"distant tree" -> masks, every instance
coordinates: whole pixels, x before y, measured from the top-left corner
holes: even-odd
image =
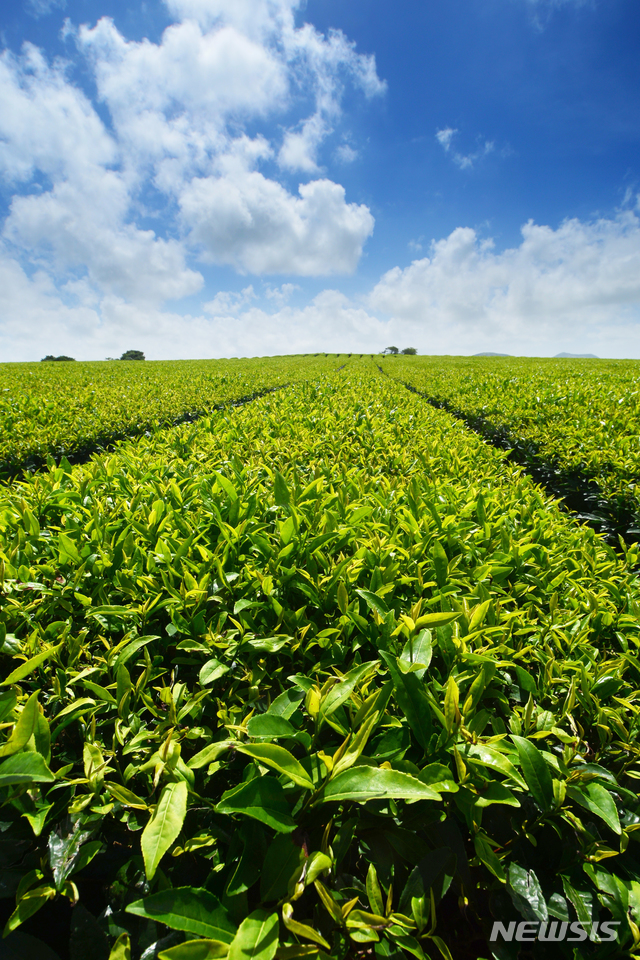
[[[407,347],[407,348],[402,349],[401,354],[406,355],[417,355],[417,349],[412,347]]]
[[[64,355],[56,356],[52,355],[48,355],[43,358],[41,362],[50,361],[74,361],[75,363],[75,358],[68,356]]]
[[[383,352],[383,354],[386,354],[395,355],[399,354],[399,349],[395,346],[391,346],[386,348]]]
[[[138,350],[129,350],[124,352],[120,358],[120,360],[138,360],[145,361],[145,356],[143,352]]]

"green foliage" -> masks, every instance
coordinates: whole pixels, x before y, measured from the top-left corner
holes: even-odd
[[[121,355],[120,360],[132,360],[143,361],[145,360],[145,356],[143,352],[138,350],[128,350]]]
[[[640,404],[638,361],[542,359],[478,356],[471,357],[422,357],[417,361],[394,361],[387,372],[435,401],[447,404],[517,451],[522,462],[543,461],[547,476],[563,480],[569,494],[576,475],[593,484],[583,510],[588,514],[599,514],[603,509],[631,512],[634,516],[632,533],[636,538],[640,529],[640,495],[635,488],[640,466]]]
[[[311,358],[296,363],[297,381],[286,390],[132,442],[75,468],[64,463],[0,490],[0,796],[8,930],[38,931],[38,910],[68,902],[83,908],[110,944],[111,960],[332,957],[489,957],[493,919],[619,920],[619,956],[640,944],[639,762],[640,598],[636,546],[619,557],[592,532],[566,517],[526,476],[459,423],[378,371],[375,360],[353,358],[339,371]],[[610,944],[589,942],[584,956],[614,957]],[[553,956],[573,958],[573,945],[559,943]]]
[[[81,456],[118,440],[210,413],[225,405],[232,405],[268,390],[281,387],[314,370],[319,373],[333,369],[340,361],[322,359],[285,357],[256,360],[146,362],[142,364],[91,362],[75,362],[68,367],[49,363],[0,364],[0,478],[17,475],[21,468],[43,466],[49,457]]]

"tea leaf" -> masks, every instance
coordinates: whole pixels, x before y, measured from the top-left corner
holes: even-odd
[[[605,787],[598,783],[593,782],[574,786],[568,784],[566,788],[567,795],[581,806],[602,819],[617,835],[621,835],[621,827],[618,813],[615,803],[611,794]]]
[[[236,751],[257,760],[262,763],[275,769],[286,776],[299,786],[309,790],[313,789],[313,783],[302,766],[289,751],[282,747],[272,744],[254,744],[248,745],[236,743],[234,747]]]
[[[289,833],[296,828],[296,823],[291,815],[284,791],[278,780],[269,776],[262,776],[253,779],[223,794],[221,800],[215,808],[218,813],[227,814],[242,814],[253,818],[282,833]]]
[[[28,752],[14,755],[0,763],[0,786],[6,786],[16,784],[44,783],[55,781],[55,775],[49,768],[41,754]]]
[[[278,915],[262,908],[252,912],[247,918],[242,921],[229,950],[230,960],[249,960],[253,958],[257,960],[273,960],[279,943],[278,930],[279,924]]]
[[[344,771],[328,783],[324,790],[323,801],[350,800],[362,803],[375,799],[440,800],[440,794],[411,775],[393,770],[364,766],[360,766]]]
[[[201,939],[197,940],[186,941],[181,944],[161,951],[158,955],[158,960],[218,960],[227,956],[229,951],[229,944],[212,939]]]
[[[180,887],[160,891],[142,900],[129,904],[126,908],[126,912],[165,924],[173,929],[179,930],[230,945],[235,935],[235,927],[218,899],[205,889],[192,887]]]
[[[28,660],[16,669],[4,680],[0,684],[0,686],[5,686],[20,682],[30,675],[37,668],[51,657],[57,654],[63,644],[59,644],[58,646],[50,648],[40,653]]]
[[[512,739],[517,748],[523,773],[534,800],[543,811],[548,811],[553,805],[554,799],[552,778],[548,767],[539,750],[529,741],[521,737],[512,735]]]
[[[141,840],[141,844],[147,878],[152,879],[162,858],[180,833],[186,814],[188,788],[185,782],[167,784],[163,789],[157,806],[150,819],[144,829]]]

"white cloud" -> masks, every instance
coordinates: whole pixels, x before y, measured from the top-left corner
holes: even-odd
[[[58,62],[50,66],[36,47],[26,43],[19,58],[4,50],[0,57],[0,170],[8,182],[28,181],[38,171],[53,179],[72,177],[86,168],[113,164],[117,158],[117,145],[107,132],[86,96],[67,81],[64,64]]]
[[[205,304],[201,316],[181,316],[150,302],[128,300],[113,293],[97,294],[95,286],[80,278],[58,288],[42,269],[29,276],[6,248],[0,248],[0,317],[0,348],[4,360],[38,359],[48,353],[65,353],[83,359],[117,356],[127,348],[143,349],[149,358],[171,358],[266,355],[305,352],[376,352],[391,343],[416,346],[421,353],[471,354],[485,349],[516,354],[552,355],[564,350],[610,356],[640,356],[640,215],[630,210],[613,219],[584,223],[573,219],[555,229],[530,223],[523,227],[521,244],[499,253],[490,240],[481,240],[471,228],[460,228],[431,245],[430,256],[387,272],[360,303],[335,290],[324,290],[302,309],[285,304],[296,288],[290,283],[265,291],[273,309],[261,308],[252,284],[238,293],[222,292]]]
[[[256,298],[253,285],[249,285],[239,293],[230,291],[219,291],[212,300],[203,304],[203,309],[208,313],[213,315],[224,316],[232,315]]]
[[[453,162],[461,169],[470,169],[478,161],[494,151],[495,145],[493,141],[488,141],[480,142],[476,150],[467,154],[463,154],[457,151],[451,151],[453,138],[457,135],[458,129],[448,127],[436,132],[436,138],[443,148],[446,153],[450,153]]]
[[[199,23],[203,28],[208,29],[220,23],[229,23],[246,35],[261,39],[268,35],[294,31],[293,14],[300,5],[300,0],[235,0],[231,3],[227,0],[164,0],[170,13],[180,20],[191,19]]]
[[[353,271],[374,224],[368,207],[348,202],[343,188],[320,174],[319,151],[341,117],[347,83],[370,98],[384,91],[372,57],[360,55],[340,31],[323,35],[308,24],[295,27],[296,0],[168,0],[167,7],[181,19],[166,29],[159,42],[127,40],[108,17],[78,29],[65,22],[64,39],[75,40],[80,68],[89,65],[96,83],[97,101],[72,82],[74,62],[48,61],[37,47],[26,43],[20,54],[0,53],[0,172],[12,193],[0,235],[0,337],[4,359],[35,359],[49,352],[88,357],[117,355],[139,338],[150,357],[156,344],[164,356],[216,356],[223,341],[228,352],[253,353],[260,333],[275,344],[270,328],[279,328],[279,351],[288,352],[296,339],[295,324],[324,316],[321,298],[308,314],[285,306],[297,287],[292,282],[265,290],[275,314],[258,310],[253,284],[236,294],[221,292],[205,303],[202,317],[182,317],[163,309],[163,303],[196,294],[205,282],[191,262],[198,252],[207,261],[231,265],[242,272],[312,275]],[[293,193],[262,168],[272,163],[316,177]],[[233,340],[229,318],[239,316],[250,336]],[[362,309],[343,305],[349,317],[361,318]],[[51,0],[35,0],[42,13]]]
[[[340,107],[343,89],[343,78],[347,77],[369,97],[383,93],[387,86],[377,77],[374,57],[357,54],[353,43],[349,42],[341,31],[333,30],[325,37],[317,32],[311,25],[305,24],[301,29],[285,35],[284,39],[286,51],[302,87],[311,85],[315,102],[315,112],[296,128],[286,130],[278,161],[282,167],[303,172],[313,172],[317,170],[317,152],[322,141],[332,132],[334,123],[340,115]]]
[[[290,130],[286,131],[278,156],[278,162],[281,167],[295,172],[312,173],[318,172],[317,155],[318,149],[329,129],[326,123],[320,114],[316,114],[305,120],[298,131]]]
[[[338,162],[347,164],[355,161],[359,157],[359,152],[348,144],[346,143],[339,145],[335,152],[335,156]]]
[[[446,153],[448,152],[451,146],[451,142],[458,130],[453,128],[447,127],[436,132],[436,138],[442,146]]]
[[[2,267],[8,286],[0,315],[0,338],[12,330],[20,343],[37,342],[34,330],[41,323],[44,336],[65,340],[60,327],[65,311],[75,338],[80,317],[88,324],[84,341],[112,353],[119,349],[105,330],[125,316],[169,330],[175,315],[164,325],[162,303],[195,294],[205,282],[192,263],[195,256],[245,272],[311,275],[353,272],[374,223],[368,207],[348,202],[343,187],[320,174],[320,150],[342,117],[342,104],[347,84],[371,98],[386,89],[376,74],[374,57],[361,55],[339,30],[323,35],[310,25],[295,26],[296,0],[167,0],[166,7],[178,18],[156,42],[127,40],[108,17],[78,28],[65,21],[64,39],[75,41],[77,63],[47,60],[38,48],[27,42],[18,56],[6,50],[0,56],[0,173],[10,190],[7,215],[0,230]],[[209,313],[245,311],[254,297],[250,286],[238,297],[219,293],[205,304]],[[276,166],[315,177],[294,193],[267,172]],[[75,66],[91,69],[98,95],[95,101],[71,79]],[[22,298],[25,305],[26,342],[14,325],[11,312]],[[286,284],[270,293],[272,304],[283,306],[296,287]],[[65,0],[29,0],[40,14]],[[192,328],[206,330],[213,321],[201,317]],[[48,352],[61,352],[50,342]]]
[[[67,271],[85,270],[88,280],[103,291],[138,300],[161,302],[197,292],[203,282],[200,274],[186,267],[184,250],[178,241],[158,239],[152,230],[141,230],[129,219],[132,200],[125,175],[111,168],[118,161],[119,149],[85,95],[66,80],[63,64],[47,65],[38,49],[26,44],[20,59],[5,52],[0,59],[0,92],[4,104],[0,117],[0,165],[9,181],[25,181],[44,173],[53,184],[49,190],[14,195],[3,229],[3,236],[14,245],[14,252],[50,270],[53,277],[64,278]]]
[[[241,271],[262,274],[284,273],[311,276],[333,273],[350,273],[355,269],[365,241],[373,229],[373,218],[365,205],[346,204],[344,187],[324,179],[300,185],[298,197],[293,196],[278,183],[239,165],[224,176],[193,179],[181,193],[180,204],[183,221],[188,229],[190,241],[201,245],[203,259],[232,266]]]
[[[25,9],[29,14],[37,19],[50,13],[53,9],[66,7],[66,0],[28,0],[25,4]]]
[[[150,230],[142,230],[125,221],[129,199],[126,187],[118,173],[100,169],[88,171],[87,177],[58,182],[48,193],[14,197],[4,229],[4,237],[33,257],[49,258],[54,275],[63,275],[67,270],[86,269],[88,279],[102,290],[138,301],[160,302],[183,297],[198,291],[203,283],[201,275],[186,266],[184,249],[177,241],[160,239]]]
[[[453,158],[454,162],[462,169],[470,169],[476,162],[494,151],[496,145],[491,141],[485,141],[478,150],[472,153],[465,155],[458,153],[454,153]]]
[[[301,310],[285,306],[273,314],[255,307],[239,312],[231,324],[228,318],[216,319],[213,325],[216,331],[216,341],[219,345],[219,355],[227,356],[278,355],[293,353],[336,352],[375,352],[385,345],[387,325],[374,317],[365,309],[337,290],[324,290]]]
[[[95,357],[88,345],[96,331],[100,329],[100,318],[96,310],[84,304],[70,306],[57,292],[49,276],[41,270],[29,277],[17,261],[0,248],[0,354],[4,361],[39,360],[48,353],[77,356],[78,346],[84,352],[87,359]]]
[[[159,164],[166,158],[179,161],[181,177],[208,165],[211,155],[226,147],[228,140],[227,123],[231,117],[236,124],[244,119],[264,116],[285,103],[290,95],[286,66],[275,52],[241,33],[232,25],[224,24],[206,34],[194,20],[175,24],[166,29],[160,43],[126,41],[109,18],[102,18],[94,28],[81,27],[78,34],[79,47],[93,65],[100,98],[107,104],[119,139],[128,155],[129,162]]]
[[[274,288],[267,286],[265,293],[266,297],[277,305],[282,306],[287,302],[295,292],[301,289],[298,285],[290,283],[283,283],[280,287]]]
[[[556,230],[530,222],[523,227],[521,245],[497,254],[491,241],[481,241],[471,228],[457,228],[446,238],[432,244],[430,257],[417,260],[404,270],[398,267],[385,273],[368,298],[369,308],[387,313],[407,331],[422,335],[422,349],[474,352],[463,348],[466,343],[482,349],[498,341],[516,351],[531,352],[548,345],[546,352],[569,337],[580,338],[598,346],[597,353],[626,355],[639,349],[640,339],[634,328],[624,326],[640,318],[640,218],[632,212],[626,212],[611,220],[604,219],[589,223],[569,219]],[[624,327],[626,341],[614,340]]]
[[[16,190],[1,233],[16,259],[48,271],[54,285],[70,293],[84,282],[100,302],[110,297],[155,305],[196,293],[204,280],[187,262],[195,249],[207,260],[258,273],[318,274],[353,271],[374,222],[368,208],[347,202],[342,186],[324,178],[302,185],[296,195],[258,168],[276,157],[281,167],[318,176],[318,151],[340,117],[346,81],[372,96],[384,90],[372,57],[360,55],[340,31],[323,35],[309,25],[295,26],[295,0],[168,0],[167,7],[183,19],[164,30],[160,43],[128,41],[105,16],[92,27],[65,25],[65,38],[75,38],[79,53],[93,70],[99,99],[109,112],[109,123],[104,122],[92,100],[69,79],[71,63],[47,62],[39,49],[27,43],[19,57],[6,51],[0,55],[0,172]],[[160,226],[156,231],[140,220],[149,214]],[[250,122],[254,132],[248,137],[243,127]]]
[[[136,304],[114,295],[104,296],[99,303],[70,305],[45,273],[37,273],[30,279],[16,261],[0,252],[0,316],[6,318],[0,325],[0,354],[4,361],[37,360],[50,353],[63,353],[79,359],[97,359],[120,355],[125,349],[142,349],[149,359],[180,359],[234,356],[276,355],[309,352],[373,352],[386,343],[386,326],[336,290],[325,290],[302,309],[294,309],[276,301],[278,309],[272,313],[251,305],[254,299],[248,287],[239,295],[221,294],[213,316],[184,316],[141,303]],[[93,294],[80,285],[74,292],[80,300]],[[284,299],[291,291],[281,289]],[[206,307],[214,308],[216,298]]]
[[[76,37],[80,49],[92,61],[100,97],[108,106],[120,139],[139,161],[166,168],[159,182],[163,190],[167,185],[166,169],[170,166],[174,180],[205,171],[212,158],[228,148],[229,139],[236,138],[238,125],[250,119],[285,118],[291,110],[303,115],[284,127],[278,158],[282,168],[309,173],[318,172],[317,152],[339,118],[346,80],[370,97],[384,92],[385,84],[377,77],[374,57],[360,54],[339,30],[324,36],[308,24],[296,29],[292,15],[297,4],[264,0],[234,0],[234,4],[205,0],[177,0],[168,4],[172,12],[188,18],[165,29],[161,43],[126,41],[109,18],[102,18],[93,28],[81,27]]]

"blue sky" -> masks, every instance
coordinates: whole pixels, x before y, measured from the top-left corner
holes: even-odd
[[[544,357],[563,351],[640,358],[640,11],[635,0],[409,0],[395,6],[381,0],[133,0],[23,0],[0,12],[0,217],[0,360],[36,360],[50,352],[97,360],[135,348],[157,359],[330,351],[378,351],[390,344],[436,354],[469,354],[486,350]]]

